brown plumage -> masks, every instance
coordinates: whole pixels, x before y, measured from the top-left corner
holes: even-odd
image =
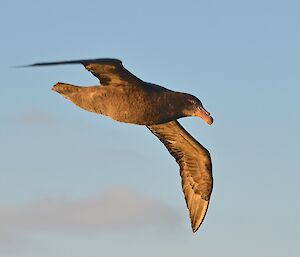
[[[186,131],[179,123],[177,119],[188,116],[198,116],[211,125],[213,121],[212,118],[202,105],[201,101],[193,95],[173,91],[157,85],[143,81],[124,68],[120,59],[105,59],[80,60],[44,63],[38,63],[28,66],[40,66],[66,64],[74,64],[81,63],[89,71],[100,80],[100,85],[88,87],[82,87],[58,82],[52,89],[85,110],[108,116],[117,121],[142,125],[146,125],[151,132],[163,143],[170,153],[176,160],[180,167],[180,173],[182,180],[182,187],[190,216],[193,233],[197,230],[202,223],[208,207],[213,185],[211,158],[209,152]]]
[[[170,153],[176,160],[180,167],[180,173],[182,180],[182,188],[184,193],[187,206],[189,211],[193,233],[197,230],[203,221],[208,207],[213,185],[212,172],[212,167],[210,155],[207,149],[206,149],[198,142],[180,125],[178,121],[172,121],[164,124],[154,125],[148,126],[149,130],[158,137],[160,141],[164,144]]]

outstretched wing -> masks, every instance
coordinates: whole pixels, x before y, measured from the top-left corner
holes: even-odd
[[[178,121],[172,121],[170,122],[158,125],[154,125],[148,126],[148,129],[163,143],[170,153],[176,160],[180,167],[180,173],[182,180],[182,188],[184,193],[187,206],[189,210],[190,218],[193,232],[196,232],[202,223],[206,214],[213,186],[212,167],[210,155],[208,151],[198,142],[180,125]]]
[[[121,61],[117,59],[105,58],[100,59],[96,59],[76,60],[66,61],[50,62],[36,63],[25,67],[40,66],[56,65],[69,64],[83,64],[88,71],[90,71],[93,75],[99,79],[101,84],[104,85],[118,84],[123,85],[135,83],[139,83],[144,82],[124,68]]]

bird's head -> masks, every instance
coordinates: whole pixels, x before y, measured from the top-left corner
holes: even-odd
[[[211,125],[213,123],[213,119],[210,115],[210,114],[203,106],[200,100],[196,97],[192,95],[187,94],[186,96],[185,103],[185,109],[184,111],[186,115],[191,116],[197,116],[204,120],[207,124]]]

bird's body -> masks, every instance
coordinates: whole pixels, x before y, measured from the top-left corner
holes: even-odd
[[[89,71],[100,80],[100,85],[86,87],[74,86],[69,84],[58,82],[52,89],[82,108],[88,111],[108,116],[117,121],[135,124],[144,125],[163,143],[170,153],[176,160],[180,167],[180,173],[182,180],[182,187],[189,212],[193,231],[194,232],[199,228],[203,221],[208,207],[213,185],[211,158],[209,152],[198,142],[178,123],[177,119],[188,116],[198,116],[211,125],[213,121],[209,113],[204,108],[200,100],[194,96],[186,93],[176,92],[154,84],[145,82],[138,78],[123,67],[122,62],[116,59],[93,59],[91,60],[81,60],[45,63],[37,63],[29,66],[38,66],[81,63]]]
[[[160,124],[179,119],[188,115],[188,110],[182,109],[181,106],[192,97],[191,95],[179,92],[172,91],[160,86],[144,82],[140,82],[139,86],[133,85],[122,85],[100,86],[82,87],[58,82],[53,88],[53,90],[59,93],[72,102],[82,108],[90,112],[93,112],[107,116],[117,121],[128,123],[143,125],[149,125]],[[162,110],[169,115],[166,116],[161,115]]]

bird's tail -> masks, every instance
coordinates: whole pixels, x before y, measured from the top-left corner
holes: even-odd
[[[76,105],[87,111],[91,112],[95,112],[99,114],[101,114],[101,108],[97,108],[99,104],[97,100],[99,100],[99,97],[97,97],[97,90],[100,86],[95,86],[87,87],[77,86],[69,84],[58,82],[52,88],[52,90],[60,94],[72,102]]]
[[[70,94],[76,93],[77,92],[81,90],[79,89],[83,87],[77,86],[76,86],[69,84],[58,82],[52,88],[52,90],[66,97]]]

